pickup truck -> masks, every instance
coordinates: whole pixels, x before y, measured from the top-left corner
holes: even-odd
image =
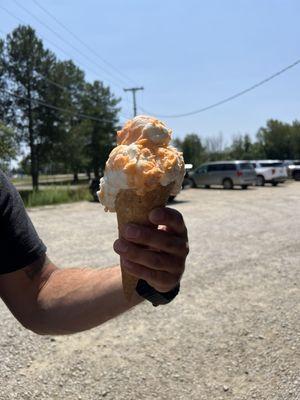
[[[288,177],[287,170],[282,161],[278,160],[256,160],[251,162],[255,170],[257,177],[256,186],[263,186],[267,183],[269,183],[276,187],[279,183],[284,183]]]
[[[288,168],[288,175],[292,178],[298,181],[300,181],[300,160],[295,160],[291,162],[290,162],[287,168]]]

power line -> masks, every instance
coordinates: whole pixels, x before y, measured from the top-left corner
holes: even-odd
[[[3,89],[2,91],[14,97],[24,100],[28,102],[34,102],[38,104],[47,108],[52,109],[56,111],[59,111],[68,113],[78,117],[82,119],[92,120],[100,122],[107,122],[111,123],[112,121],[110,120],[97,118],[83,113],[77,113],[71,110],[55,106],[37,99],[31,99],[27,97],[18,95],[9,91],[10,90]]]
[[[52,80],[47,77],[39,72],[36,73],[43,79],[54,86],[68,93],[69,91],[68,87],[67,87]],[[130,118],[130,117],[120,113],[120,118],[126,119]],[[1,28],[0,31],[4,36],[6,35],[4,31]],[[55,106],[49,105],[49,107],[57,107]],[[13,95],[16,97],[16,95],[12,94]],[[5,11],[7,11],[6,9]],[[62,108],[61,110],[63,110]]]
[[[68,57],[71,57],[72,60],[73,56],[58,45],[46,38],[41,35],[40,35],[42,39],[49,43],[50,44],[55,47]],[[10,16],[18,21],[22,24],[27,24],[25,21],[16,16],[7,9],[1,5],[0,4],[0,8],[6,12]],[[95,75],[96,75],[97,77],[98,73],[94,71],[89,67],[86,67],[84,66],[74,58],[75,61],[85,69],[91,72]]]
[[[253,85],[248,88],[241,91],[224,99],[210,105],[197,110],[185,113],[169,115],[160,115],[155,113],[149,112],[141,108],[140,109],[144,112],[154,115],[160,118],[179,118],[194,115],[214,108],[231,101],[257,88],[272,80],[273,79],[291,69],[300,63],[300,58],[293,63],[285,67],[277,72],[266,78]]]
[[[37,72],[41,77],[42,78],[49,83],[54,86],[62,90],[67,93],[69,93],[69,89],[68,87],[58,83],[48,78],[44,75],[39,72]],[[130,117],[123,115],[125,114],[120,114],[120,116],[124,118],[125,119]]]
[[[131,81],[132,83],[136,83],[133,80],[116,67],[102,57],[97,53],[85,42],[73,32],[65,25],[60,21],[51,13],[45,8],[36,0],[32,0],[36,5],[48,15],[59,25],[67,32],[72,36],[87,49],[96,57],[106,64],[108,66],[115,70],[116,72],[126,80]]]
[[[67,52],[62,48],[58,45],[54,43],[50,40],[40,35],[42,38],[44,40],[50,44],[55,47],[68,57],[74,58],[73,57],[73,56]],[[12,13],[7,9],[1,5],[0,4],[0,8],[3,10],[10,16],[18,21],[22,24],[26,24],[26,22],[18,17]],[[98,75],[99,74],[89,67],[86,67],[75,58],[74,60],[85,69],[91,72],[96,75]],[[44,76],[44,79],[56,86],[61,88],[63,89],[65,88],[61,85],[51,80]],[[126,99],[122,99],[124,101],[129,103],[130,102]],[[6,34],[1,30],[4,36]],[[121,86],[117,85],[121,90]],[[129,117],[124,117],[127,118]]]
[[[97,63],[87,55],[80,50],[77,49],[73,44],[66,40],[66,39],[44,22],[38,17],[36,16],[25,7],[16,0],[13,1],[17,4],[18,8],[19,7],[23,10],[29,15],[37,21],[44,27],[57,37],[63,42],[69,46],[73,49],[79,54],[83,57],[89,60],[94,65],[95,65],[101,70],[105,73],[113,77],[114,80],[118,78],[112,76],[112,74],[104,68]],[[120,84],[112,81],[110,82],[122,89],[119,85]],[[118,79],[120,83],[122,86],[123,82]]]

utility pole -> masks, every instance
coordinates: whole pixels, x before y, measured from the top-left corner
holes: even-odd
[[[131,91],[133,95],[133,112],[134,118],[137,114],[136,97],[136,92],[140,90],[144,90],[144,88],[142,87],[135,87],[131,88],[124,88],[124,92]]]

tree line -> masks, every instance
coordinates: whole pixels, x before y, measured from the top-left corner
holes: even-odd
[[[175,139],[175,146],[182,151],[186,163],[190,163],[197,166],[206,161],[229,160],[249,160],[268,159],[291,160],[300,159],[300,121],[295,121],[291,124],[271,119],[266,122],[266,126],[259,129],[254,140],[252,140],[249,134],[239,135],[234,136],[230,145],[224,146],[224,142],[222,134],[213,137],[203,138],[194,133],[188,134],[182,139]]]
[[[83,71],[74,64],[72,60],[60,61],[53,52],[46,48],[32,27],[20,25],[0,41],[0,122],[0,167],[4,168],[8,161],[16,155],[21,145],[29,149],[29,153],[22,161],[23,169],[29,171],[32,177],[33,188],[38,190],[39,176],[40,171],[55,173],[62,172],[73,172],[75,180],[79,171],[84,169],[89,175],[92,171],[98,178],[107,156],[114,145],[114,133],[118,127],[119,99],[101,81],[87,82]]]
[[[32,27],[20,25],[0,41],[0,168],[5,168],[11,159],[15,158],[22,147],[30,150],[21,163],[23,171],[32,175],[33,189],[38,189],[39,172],[50,173],[72,172],[77,181],[79,171],[86,171],[89,176],[93,172],[98,179],[102,171],[109,153],[115,144],[115,133],[118,128],[119,99],[101,81],[87,82],[83,71],[75,65],[72,60],[60,61],[53,52],[46,48]],[[194,133],[188,134],[182,139],[175,139],[174,144],[183,152],[186,163],[190,163],[196,166],[203,162],[228,159],[300,159],[300,121],[295,121],[291,124],[275,120],[268,120],[265,127],[260,127],[254,140],[247,134],[234,136],[230,145],[225,145],[222,134],[205,138]]]

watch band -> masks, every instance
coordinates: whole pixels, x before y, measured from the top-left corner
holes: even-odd
[[[136,292],[142,297],[151,302],[153,306],[155,306],[167,304],[173,300],[177,295],[179,292],[180,288],[180,284],[179,284],[169,292],[160,292],[155,289],[146,282],[145,280],[139,279],[139,280],[136,287]]]

